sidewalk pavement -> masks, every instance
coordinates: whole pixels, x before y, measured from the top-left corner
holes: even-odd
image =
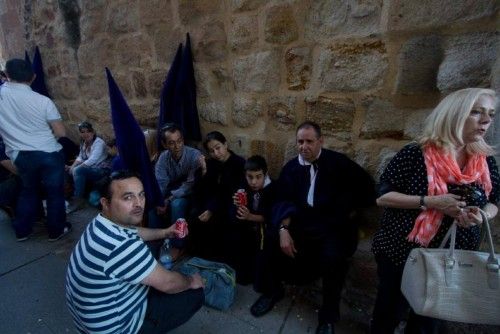
[[[27,241],[17,242],[8,216],[0,209],[0,333],[9,334],[34,333],[38,334],[53,333],[76,333],[75,329],[65,303],[64,281],[67,263],[73,248],[88,222],[99,212],[91,207],[69,214],[68,219],[73,225],[73,231],[63,239],[55,242],[48,242],[46,230],[42,224],[35,225],[35,234]],[[276,305],[275,309],[261,318],[254,318],[248,310],[258,296],[251,287],[238,285],[235,303],[227,312],[221,312],[204,306],[190,321],[170,333],[183,334],[197,333],[212,334],[237,333],[241,334],[252,333],[314,333],[317,325],[317,307],[302,289],[291,288],[284,299]],[[336,333],[364,333],[354,323],[342,322],[336,326]]]

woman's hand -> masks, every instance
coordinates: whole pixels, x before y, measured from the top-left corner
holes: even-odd
[[[425,196],[425,201],[426,207],[438,210],[451,217],[456,218],[460,217],[462,213],[462,208],[466,206],[466,202],[459,200],[462,198],[458,195],[452,194],[448,193],[448,194],[437,195],[431,196]]]
[[[482,224],[482,217],[481,215],[478,207],[468,207],[463,209],[460,215],[456,220],[457,221],[457,225],[463,228],[469,228],[469,227]]]
[[[212,216],[212,212],[209,210],[207,210],[198,216],[198,219],[202,222],[207,222]]]

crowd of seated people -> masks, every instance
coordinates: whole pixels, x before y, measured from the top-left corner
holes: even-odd
[[[162,204],[145,214],[141,224],[151,228],[141,231],[160,240],[164,229],[172,239],[174,261],[184,254],[226,263],[235,269],[237,283],[252,284],[261,295],[251,308],[251,313],[257,317],[267,314],[284,295],[283,280],[300,283],[321,277],[323,302],[318,314],[318,333],[332,333],[340,315],[340,295],[352,255],[357,247],[358,230],[352,219],[355,210],[375,204],[375,182],[368,173],[345,155],[325,148],[320,125],[306,120],[295,131],[297,155],[286,163],[276,181],[270,179],[265,158],[258,155],[245,159],[230,150],[227,139],[220,131],[209,132],[202,141],[205,154],[196,148],[185,145],[183,130],[175,124],[166,124],[159,132],[161,147],[157,147],[157,133],[153,129],[144,132],[151,163],[162,197]],[[379,294],[373,320],[373,333],[391,333],[400,319],[395,316],[397,308],[406,307],[397,288],[406,254],[424,237],[411,230],[423,215],[434,215],[433,235],[423,245],[437,242],[455,217],[465,238],[461,248],[476,249],[478,245],[480,217],[474,209],[462,210],[467,205],[482,207],[490,218],[496,216],[500,185],[498,169],[492,156],[493,149],[482,140],[494,115],[495,92],[488,90],[460,90],[443,101],[433,112],[433,119],[443,123],[438,129],[428,120],[422,141],[406,146],[388,166],[382,177],[383,188],[376,203],[386,208],[383,218],[384,224],[375,236],[374,249],[379,271]],[[0,134],[4,136],[5,144],[0,140],[0,206],[15,216],[14,225],[18,241],[28,240],[37,212],[37,203],[46,196],[49,240],[56,241],[69,232],[72,226],[65,222],[63,175],[65,165],[73,190],[69,213],[82,207],[96,182],[110,177],[111,171],[124,169],[114,140],[106,142],[98,136],[91,123],[85,121],[77,125],[81,140],[78,152],[66,136],[59,113],[51,101],[36,94],[31,98],[42,102],[24,107],[32,114],[41,104],[48,110],[36,125],[44,129],[43,138],[51,145],[32,151],[15,135],[21,132],[8,117],[22,103],[14,99],[23,94],[32,94],[23,87],[33,80],[33,75],[22,62],[15,61],[7,67],[8,82],[3,84],[0,92],[7,103],[0,107]],[[442,192],[428,193],[426,167],[430,170],[431,159],[444,160],[449,164],[437,164],[436,173],[454,173],[462,183],[471,183],[481,196],[474,200]],[[110,182],[105,194],[98,194],[97,199],[114,218],[121,219],[120,213],[115,211]],[[179,217],[189,222],[188,238],[177,238],[171,227]],[[436,328],[436,322],[412,315],[412,326]],[[147,286],[156,286],[155,264],[152,259],[147,266],[151,274]],[[129,176],[143,203],[143,191],[137,176]],[[440,175],[433,175],[442,189],[449,180]],[[202,283],[190,284],[188,279],[184,287],[200,288]],[[416,169],[414,175],[405,174],[405,168]],[[390,318],[382,310],[394,309]],[[42,180],[32,177],[41,170]],[[32,141],[26,133],[20,139]],[[393,232],[400,228],[399,237],[395,237]],[[138,242],[137,247],[143,252],[144,246]],[[452,101],[461,108],[451,108]],[[419,177],[416,189],[413,179]]]

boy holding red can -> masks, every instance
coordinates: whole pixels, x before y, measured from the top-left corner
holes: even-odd
[[[270,221],[272,207],[275,199],[275,187],[268,174],[267,164],[265,159],[261,155],[256,155],[249,158],[245,164],[245,175],[247,183],[244,189],[239,189],[233,196],[233,201],[236,208],[236,212],[235,216],[236,220],[235,237],[233,240],[238,243],[239,247],[231,247],[235,252],[235,258],[232,264],[237,272],[237,278],[239,282],[243,284],[254,283],[256,290],[259,291],[259,260],[262,255],[264,245],[267,226],[267,222]]]

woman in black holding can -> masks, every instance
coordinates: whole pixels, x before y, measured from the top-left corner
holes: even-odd
[[[239,264],[236,254],[237,241],[234,237],[235,222],[234,218],[236,208],[233,203],[232,195],[245,184],[245,178],[244,169],[245,159],[232,152],[228,147],[227,141],[223,134],[216,130],[207,134],[203,143],[210,159],[202,160],[201,165],[202,175],[199,185],[198,218],[200,222],[199,226],[198,237],[194,240],[196,248],[202,247],[201,255],[227,263],[238,271]]]
[[[473,250],[479,247],[481,216],[478,209],[484,210],[491,220],[498,212],[497,204],[500,196],[500,179],[492,148],[484,140],[484,136],[490,125],[495,114],[496,97],[494,90],[470,88],[457,91],[444,98],[428,117],[419,143],[410,143],[397,153],[381,176],[380,195],[376,204],[385,208],[379,229],[374,236],[373,249],[378,266],[377,271],[379,282],[371,329],[371,333],[392,333],[409,307],[400,290],[402,274],[405,262],[411,250],[416,247],[438,247],[453,221],[457,220],[456,248]],[[435,319],[416,315],[411,309],[405,333],[439,333],[439,322]]]

